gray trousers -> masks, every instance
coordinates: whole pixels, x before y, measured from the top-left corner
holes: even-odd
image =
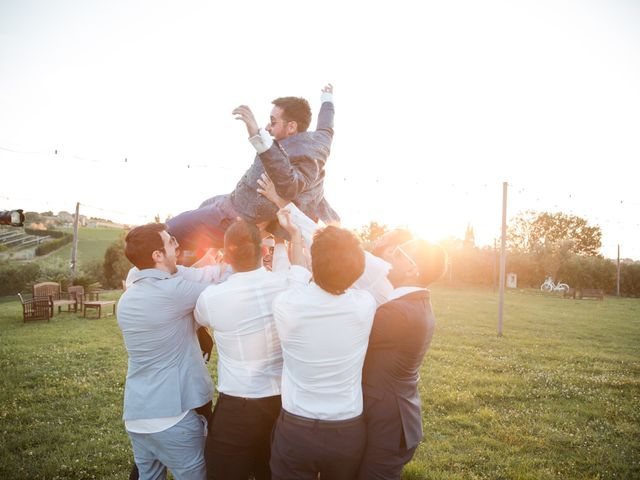
[[[206,420],[192,409],[180,422],[166,430],[160,432],[147,434],[128,432],[133,447],[134,457],[139,473],[139,480],[165,480],[168,468],[176,480],[206,480],[206,470],[204,456],[204,449],[207,432]]]

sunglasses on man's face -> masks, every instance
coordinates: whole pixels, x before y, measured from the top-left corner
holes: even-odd
[[[412,259],[410,255],[405,252],[401,247],[402,246],[397,246],[394,250],[392,254],[393,256],[397,258],[399,254],[400,255],[403,256],[413,267],[418,268],[417,263]]]
[[[174,236],[170,236],[169,243],[169,245],[174,247],[176,250],[179,246],[179,244],[177,240]],[[164,247],[158,250],[161,251],[164,253],[166,253],[166,251]]]

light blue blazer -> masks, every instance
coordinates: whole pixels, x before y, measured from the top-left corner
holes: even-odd
[[[132,284],[122,296],[118,304],[117,316],[128,354],[128,368],[124,397],[124,420],[147,419],[176,416],[186,411],[203,405],[213,398],[213,384],[203,359],[196,334],[197,326],[193,316],[193,310],[200,293],[210,284],[192,282],[157,269],[145,269],[135,273]]]

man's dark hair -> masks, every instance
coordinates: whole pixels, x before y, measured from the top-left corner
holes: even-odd
[[[298,132],[306,132],[311,122],[311,109],[306,99],[299,97],[280,97],[272,101],[272,104],[282,109],[283,111],[283,119],[286,121],[293,121],[297,122]]]
[[[351,231],[333,226],[328,226],[316,232],[311,247],[312,270],[314,282],[324,290],[335,295],[339,295],[345,292],[362,274],[364,270],[365,260],[364,252],[358,238]]]
[[[261,237],[259,229],[255,225],[242,220],[238,220],[231,225],[225,232],[224,245],[225,258],[231,265],[236,272],[249,271],[254,270],[261,265],[262,254]]]
[[[140,270],[155,267],[155,262],[152,257],[153,251],[164,249],[164,244],[160,232],[167,230],[167,226],[163,223],[151,223],[133,228],[127,235],[125,239],[125,254],[128,260]]]
[[[412,254],[412,259],[417,263],[419,274],[418,280],[419,286],[426,287],[441,277],[444,273],[446,269],[447,257],[445,250],[439,245],[433,244],[421,239],[417,239],[407,243],[415,243],[418,247],[415,253]]]

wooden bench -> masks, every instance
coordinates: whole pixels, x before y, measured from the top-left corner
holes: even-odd
[[[62,306],[67,306],[67,310],[70,312],[72,306],[74,312],[77,312],[77,307],[78,303],[76,298],[72,298],[68,293],[61,292],[61,287],[59,283],[55,282],[44,282],[33,285],[33,298],[37,298],[42,297],[49,298],[52,318],[54,314],[54,308],[58,306],[58,312],[61,312]]]
[[[98,309],[98,319],[101,318],[102,308],[113,304],[113,309],[112,314],[115,315],[116,305],[116,301],[112,300],[107,300],[99,301],[84,301],[84,310],[83,315],[86,319],[87,308]],[[111,315],[107,313],[106,316]]]
[[[571,298],[575,299],[576,297],[576,288],[571,287],[563,293],[563,298]]]
[[[584,288],[579,290],[578,298],[580,299],[587,298],[595,298],[600,300],[604,300],[604,293],[602,289],[586,288]]]

